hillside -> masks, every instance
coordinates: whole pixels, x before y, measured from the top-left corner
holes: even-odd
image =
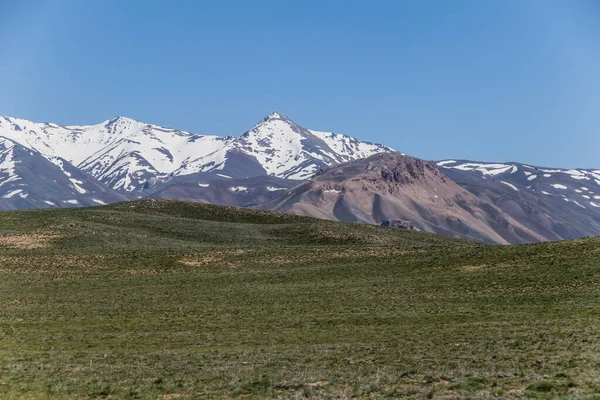
[[[300,185],[269,202],[261,204],[259,208],[333,220],[377,224],[388,219],[399,219],[409,221],[425,231],[495,243],[518,243],[544,240],[543,236],[525,226],[489,202],[480,199],[445,176],[434,163],[404,155],[389,153],[382,153],[360,160],[326,169],[309,181]]]
[[[490,246],[426,233],[320,220],[272,212],[159,200],[74,209],[38,210],[0,213],[0,360],[0,397],[4,399],[29,398],[301,398],[395,397],[412,398],[593,398],[597,391],[599,331],[600,239],[515,246]]]
[[[600,170],[568,169],[537,167],[519,163],[487,163],[459,160],[445,160],[437,163],[445,174],[464,188],[483,200],[490,202],[512,217],[548,240],[559,240],[600,235]]]
[[[127,200],[128,196],[115,192],[87,174],[82,172],[67,161],[59,157],[48,157],[8,139],[0,137],[0,210],[36,208],[63,208],[95,205]]]
[[[241,207],[256,205],[272,200],[288,190],[303,182],[294,180],[278,178],[266,175],[256,177],[240,179],[230,179],[203,173],[176,177],[153,192],[148,198],[189,201]]]

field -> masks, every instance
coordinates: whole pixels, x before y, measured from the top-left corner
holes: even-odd
[[[516,246],[490,246],[421,233],[206,205],[163,201],[145,201],[82,209],[0,213],[0,399],[89,398],[386,398],[600,398],[600,239]]]

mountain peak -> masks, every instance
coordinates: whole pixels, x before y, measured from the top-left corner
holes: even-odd
[[[260,121],[250,130],[245,133],[241,136],[246,138],[252,134],[268,135],[272,135],[273,125],[280,125],[276,129],[280,131],[283,129],[287,131],[289,130],[299,132],[302,128],[293,121],[283,114],[278,112],[272,112]]]
[[[110,119],[105,122],[106,125],[124,124],[126,124],[137,123],[138,121],[132,119],[127,117],[122,116],[118,116]]]
[[[289,118],[283,114],[276,111],[271,113],[264,119],[265,121],[277,119],[282,119],[289,120]]]
[[[133,119],[121,116],[118,116],[106,121],[102,124],[107,131],[112,134],[115,135],[120,132],[129,132],[138,130],[150,125],[145,123],[137,121]]]
[[[443,174],[439,170],[434,162],[430,162],[417,158],[396,153],[379,153],[357,161],[353,160],[347,163],[340,164],[320,171],[315,178],[318,181],[339,180],[343,175],[347,178],[359,178],[373,184],[385,186],[387,191],[397,191],[400,187],[426,181],[434,176],[444,180]]]

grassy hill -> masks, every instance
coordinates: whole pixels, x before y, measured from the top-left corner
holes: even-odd
[[[424,233],[331,222],[251,210],[167,201],[146,201],[83,209],[0,213],[0,398],[175,398],[268,397],[291,398],[403,397],[410,398],[600,398],[600,239],[516,246],[488,246]]]

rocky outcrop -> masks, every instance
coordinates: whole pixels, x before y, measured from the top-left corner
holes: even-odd
[[[392,228],[409,230],[420,231],[420,229],[416,226],[415,222],[396,219],[392,219],[388,220],[384,220],[381,224],[382,227],[387,227]]]

